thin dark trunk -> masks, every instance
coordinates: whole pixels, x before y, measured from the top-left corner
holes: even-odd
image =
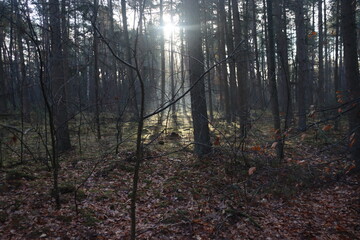
[[[231,117],[231,121],[235,121],[236,117],[237,107],[237,94],[236,73],[234,57],[230,57],[228,65],[229,69],[229,73],[230,95],[230,99]],[[227,54],[229,58],[233,53],[234,55],[234,39],[233,32],[232,15],[229,9],[227,18],[227,23],[225,29],[226,40]],[[231,0],[229,0],[228,2],[228,6],[230,10],[231,9]]]
[[[4,61],[3,45],[4,43],[4,34],[3,29],[0,29],[0,86],[1,84],[0,92],[0,96],[2,100],[0,102],[0,112],[6,112],[7,110],[7,100],[8,102],[7,95],[7,81],[5,68]]]
[[[265,105],[264,95],[262,89],[262,84],[260,67],[259,54],[258,44],[257,33],[257,12],[256,14],[257,9],[256,0],[252,0],[252,5],[253,9],[252,14],[252,22],[253,26],[252,31],[252,36],[254,45],[255,63],[256,76],[255,91],[257,99],[257,106],[261,108]]]
[[[165,77],[166,79],[165,58],[165,48],[164,31],[162,28],[164,27],[163,12],[163,0],[160,0],[160,24],[161,28],[160,35],[160,49],[161,67],[160,65],[161,79],[160,85],[161,93],[161,99],[160,106],[164,105],[165,103],[165,97],[166,85]],[[160,115],[160,124],[162,124],[164,116],[164,112],[161,112]]]
[[[337,100],[337,96],[340,90],[340,86],[339,67],[339,45],[340,25],[340,1],[338,0],[336,6],[336,30],[335,49],[335,58],[334,75],[334,79],[335,99],[333,100]],[[338,130],[340,127],[340,123],[339,119],[336,119],[335,122],[335,127],[334,125],[335,130]]]
[[[306,119],[305,90],[307,62],[306,57],[306,42],[305,38],[306,34],[305,29],[304,17],[303,0],[298,0],[295,9],[295,14],[296,36],[296,50],[297,48],[296,56],[296,60],[298,68],[297,67],[298,72],[297,77],[297,94],[298,114],[299,118],[298,123],[298,127],[301,131],[306,129]]]
[[[318,84],[317,95],[318,97],[317,102],[320,107],[323,107],[324,103],[324,65],[323,46],[324,45],[323,38],[323,28],[322,9],[322,4],[323,0],[319,0],[318,3],[318,25],[319,31],[318,29],[319,35],[319,48],[318,65],[319,63],[318,70]]]
[[[209,72],[206,77],[207,83],[207,89],[208,97],[210,121],[213,121],[214,117],[213,115],[212,98],[212,85],[211,80],[212,76],[211,72]],[[205,42],[206,60],[206,66],[208,70],[210,67],[210,46],[209,46],[210,44],[208,39],[210,38],[208,29],[207,28],[207,24],[204,25],[205,31]],[[205,15],[206,17],[206,14]]]
[[[357,101],[360,97],[360,81],[359,66],[357,52],[357,45],[356,22],[355,14],[356,10],[356,0],[341,0],[342,26],[342,32],[344,47],[345,76],[347,84],[349,97],[352,101]],[[349,115],[348,122],[349,120],[349,145],[352,158],[355,162],[357,171],[360,171],[360,104],[356,103],[351,106],[353,108]]]
[[[101,139],[101,135],[100,116],[100,107],[99,86],[100,79],[99,66],[99,62],[98,55],[99,55],[98,51],[99,39],[98,34],[96,29],[94,27],[93,38],[93,44],[94,64],[94,80],[95,100],[94,104],[95,106],[95,119],[96,127],[97,139]],[[98,6],[98,0],[94,0],[94,10],[93,23],[95,27],[98,23],[97,24]]]
[[[218,10],[219,8],[218,17],[218,42],[219,60],[225,59],[226,55],[225,48],[225,33],[224,29],[226,28],[226,19],[224,2],[223,0],[219,0],[218,3]],[[219,66],[220,84],[220,89],[223,93],[223,99],[221,100],[225,107],[225,117],[228,123],[229,122],[231,121],[230,106],[229,88],[228,83],[228,75],[226,62],[225,62]]]
[[[239,101],[238,106],[238,110],[240,118],[240,128],[241,136],[245,137],[248,125],[248,93],[247,95],[248,88],[247,77],[248,73],[246,64],[247,65],[245,53],[242,49],[240,56],[236,56],[236,60],[238,89],[238,97]],[[241,31],[241,27],[239,9],[237,0],[232,0],[232,8],[234,27],[234,33],[235,45],[238,46],[241,42],[243,37]],[[242,48],[244,46],[239,46],[238,50]]]
[[[283,159],[283,143],[281,137],[281,124],[279,112],[278,94],[277,89],[276,79],[275,50],[275,46],[273,18],[273,11],[272,0],[267,0],[267,8],[268,30],[268,57],[269,55],[268,64],[268,76],[270,88],[270,96],[271,106],[273,118],[273,123],[275,131],[275,142],[277,142],[276,147],[276,151],[278,159]]]
[[[127,97],[127,101],[129,104],[129,108],[130,118],[133,120],[138,118],[138,114],[139,112],[136,97],[135,81],[135,77],[133,72],[131,69],[127,69],[128,78],[127,79],[126,83]],[[126,0],[121,0],[122,22],[123,20],[123,31],[125,42],[126,57],[126,61],[130,64],[132,64],[132,58],[131,47],[128,28],[127,17],[126,4]]]

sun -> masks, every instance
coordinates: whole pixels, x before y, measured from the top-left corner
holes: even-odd
[[[175,23],[176,17],[165,13],[163,17],[163,21],[164,23],[163,28],[163,32],[165,36],[165,38],[169,39],[177,30],[177,25]]]
[[[174,24],[170,22],[169,22],[167,23],[166,23],[163,29],[165,35],[168,36],[169,36],[174,33],[176,28],[175,24]]]

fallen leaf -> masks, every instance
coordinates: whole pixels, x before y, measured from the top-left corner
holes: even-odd
[[[250,150],[255,151],[261,151],[261,147],[259,146],[254,146],[250,148],[252,149]]]
[[[307,133],[306,135],[305,133],[301,135],[301,141],[304,141],[307,135]]]
[[[251,175],[256,171],[256,167],[251,167],[250,169],[249,167],[248,174]]]
[[[329,124],[327,125],[326,125],[321,129],[324,131],[328,131],[333,128],[333,125]]]
[[[278,142],[274,142],[271,146],[271,148],[274,148],[272,149],[276,148],[277,144],[278,146]]]

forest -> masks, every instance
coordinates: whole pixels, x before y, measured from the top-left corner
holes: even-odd
[[[358,0],[1,0],[0,5],[0,239],[238,239],[360,239],[360,4]]]

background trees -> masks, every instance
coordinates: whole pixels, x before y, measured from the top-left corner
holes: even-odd
[[[185,116],[189,112],[203,117],[191,120],[196,126],[200,121],[209,122],[205,101],[209,105],[211,125],[224,118],[229,123],[239,123],[240,135],[246,136],[258,111],[266,111],[270,104],[274,117],[274,127],[287,130],[296,122],[296,128],[301,131],[307,130],[314,112],[321,112],[323,120],[334,119],[337,127],[339,122],[338,112],[327,110],[336,107],[335,101],[356,101],[357,82],[356,72],[357,54],[356,11],[352,10],[352,24],[343,13],[348,7],[340,1],[292,1],[258,1],[254,0],[204,1],[200,2],[199,19],[193,20],[186,9],[186,2],[165,0],[148,2],[145,6],[141,30],[135,31],[140,9],[140,1],[101,2],[97,1],[42,1],[26,2],[10,0],[1,3],[0,61],[1,89],[1,110],[5,113],[20,112],[24,121],[44,118],[44,110],[41,92],[46,90],[54,119],[57,150],[61,152],[71,149],[69,124],[83,119],[84,113],[92,113],[91,121],[96,130],[97,138],[101,139],[103,134],[100,130],[103,121],[117,109],[117,143],[122,137],[122,126],[128,121],[138,121],[140,95],[139,84],[132,70],[116,62],[114,54],[132,66],[137,57],[147,93],[145,112],[153,117],[159,112],[159,126],[169,127],[167,117],[168,105],[173,110],[171,127],[179,131],[177,106],[181,100]],[[40,48],[44,66],[44,90],[38,80],[40,63],[31,36],[35,38]],[[357,129],[354,118],[350,123],[350,129]],[[207,137],[199,142],[208,146],[210,141]],[[339,99],[347,89],[353,93]],[[354,109],[348,112],[353,118],[358,110]],[[190,119],[180,117],[181,121],[188,124]],[[199,29],[195,30],[187,25],[197,25]],[[355,2],[351,1],[352,9],[356,9]],[[337,100],[330,92],[337,92]],[[205,72],[204,79],[197,80]],[[341,6],[343,17],[339,17]]]
[[[359,166],[359,90],[359,8],[356,1],[324,0],[198,0],[109,1],[87,0],[82,1],[70,0],[4,0],[0,4],[0,104],[1,148],[11,153],[23,163],[30,159],[39,161],[54,173],[54,186],[63,161],[75,152],[81,155],[93,151],[101,152],[104,156],[136,151],[136,183],[140,178],[140,165],[159,146],[172,147],[165,154],[190,151],[202,157],[212,152],[225,152],[231,159],[230,167],[224,166],[225,172],[246,172],[261,154],[268,154],[267,163],[272,164],[268,159],[279,158],[291,159],[287,153],[293,143],[287,145],[287,140],[305,139],[309,132],[314,135],[315,144],[336,145],[352,153],[352,160],[344,158],[349,167],[356,162]],[[134,217],[137,200],[133,192],[132,208]],[[326,134],[334,126],[334,136]],[[55,201],[60,205],[58,193]]]

